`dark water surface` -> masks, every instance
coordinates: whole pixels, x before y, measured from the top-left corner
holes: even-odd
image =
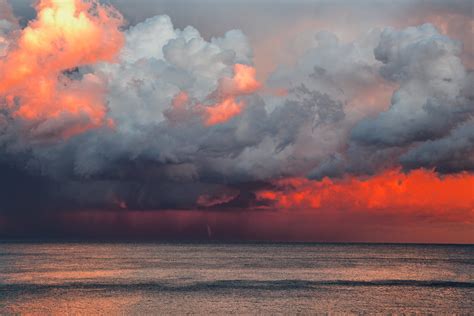
[[[443,313],[474,314],[474,246],[327,244],[144,244],[42,243],[31,244],[2,242],[0,246],[0,314],[170,314],[293,314],[297,313],[310,314],[326,312],[343,313]]]

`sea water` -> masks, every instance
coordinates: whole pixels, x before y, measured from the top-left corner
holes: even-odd
[[[355,313],[430,313],[467,314],[474,313],[474,246],[446,245],[333,244],[257,244],[97,243],[38,243],[2,242],[0,246],[0,314],[111,314],[278,314]]]

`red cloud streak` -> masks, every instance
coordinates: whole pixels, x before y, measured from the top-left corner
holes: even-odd
[[[282,209],[347,210],[351,212],[360,212],[378,214],[384,214],[407,215],[415,213],[458,222],[473,223],[474,215],[474,174],[468,173],[462,173],[454,175],[438,176],[435,172],[424,170],[416,170],[406,174],[392,169],[364,179],[349,176],[341,180],[333,180],[326,178],[320,181],[316,181],[300,178],[292,178],[274,181],[275,189],[257,192],[257,199],[269,201],[275,208]]]

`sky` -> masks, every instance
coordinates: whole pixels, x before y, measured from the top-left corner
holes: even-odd
[[[183,240],[474,243],[474,64],[473,23],[474,5],[472,1],[401,1],[363,0],[358,1],[182,0],[109,0],[0,0],[0,237]]]

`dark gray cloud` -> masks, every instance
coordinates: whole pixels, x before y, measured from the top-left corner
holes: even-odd
[[[474,170],[474,122],[471,118],[471,120],[454,129],[450,134],[438,139],[428,141],[410,150],[400,157],[401,164],[407,169],[414,169],[422,167],[435,169],[440,172],[449,173],[470,170]]]

